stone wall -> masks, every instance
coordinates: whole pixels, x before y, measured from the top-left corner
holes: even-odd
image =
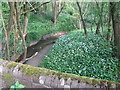
[[[22,84],[25,85],[26,88],[102,88],[106,89],[111,88],[120,88],[120,83],[116,82],[113,82],[105,80],[97,79],[81,76],[76,75],[72,74],[64,73],[57,71],[55,71],[43,68],[35,67],[33,67],[29,65],[24,65],[20,63],[18,63],[11,61],[0,60],[0,79],[2,79],[2,87],[5,88],[10,86],[16,82],[17,81]]]

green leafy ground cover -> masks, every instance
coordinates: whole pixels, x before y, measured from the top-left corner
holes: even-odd
[[[102,38],[98,36],[91,33],[89,33],[88,39],[85,39],[84,33],[83,33],[80,31],[75,31],[70,33],[66,35],[65,35],[58,39],[54,46],[53,46],[51,50],[43,61],[39,66],[54,70],[57,70],[63,72],[76,74],[78,75],[91,77],[96,78],[109,80],[116,81],[117,76],[118,60],[118,59],[112,57],[112,46]]]

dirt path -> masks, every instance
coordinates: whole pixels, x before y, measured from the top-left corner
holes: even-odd
[[[34,57],[31,59],[30,59],[23,64],[25,64],[32,65],[30,66],[38,67],[38,66],[42,60],[49,51],[53,45],[54,44],[50,44],[48,45],[41,50],[40,49],[40,53],[39,51],[38,54]]]

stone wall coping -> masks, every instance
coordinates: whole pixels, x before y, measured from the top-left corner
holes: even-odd
[[[79,87],[79,85],[84,85],[84,84],[92,86],[104,87],[115,88],[120,88],[120,84],[119,82],[115,82],[106,80],[99,79],[87,77],[85,76],[81,76],[73,74],[65,73],[57,71],[51,70],[44,68],[36,67],[32,67],[32,66],[19,63],[11,61],[1,60],[0,61],[0,75],[3,75],[4,73],[8,73],[12,76],[18,78],[20,78],[26,80],[30,80],[28,81],[35,82],[33,81],[40,83],[40,84],[44,84],[48,85],[49,88],[49,84],[53,84],[52,83],[48,83],[47,80],[49,81],[50,79],[55,84],[56,82],[59,83],[55,86],[58,87],[57,85],[59,84],[60,87],[64,85],[64,87],[69,87],[69,85],[70,83],[72,88],[73,87],[76,85],[76,87]],[[59,79],[59,82],[56,81],[58,81]],[[46,79],[46,83],[45,81]],[[21,77],[22,76],[24,77]]]

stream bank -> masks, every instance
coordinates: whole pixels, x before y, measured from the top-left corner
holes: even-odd
[[[42,38],[34,43],[27,47],[27,51],[26,60],[24,61],[23,59],[24,55],[24,51],[21,53],[15,61],[16,62],[17,62],[30,65],[35,67],[39,67],[38,66],[41,62],[42,60],[49,51],[55,42],[59,37],[68,33],[69,32],[60,32],[53,34],[49,34],[42,36]]]
[[[50,50],[52,48],[53,44],[50,44],[44,47],[44,48],[39,51],[41,52],[36,52],[36,55],[32,58],[24,62],[23,64],[26,64],[36,67],[42,62],[42,60]]]

